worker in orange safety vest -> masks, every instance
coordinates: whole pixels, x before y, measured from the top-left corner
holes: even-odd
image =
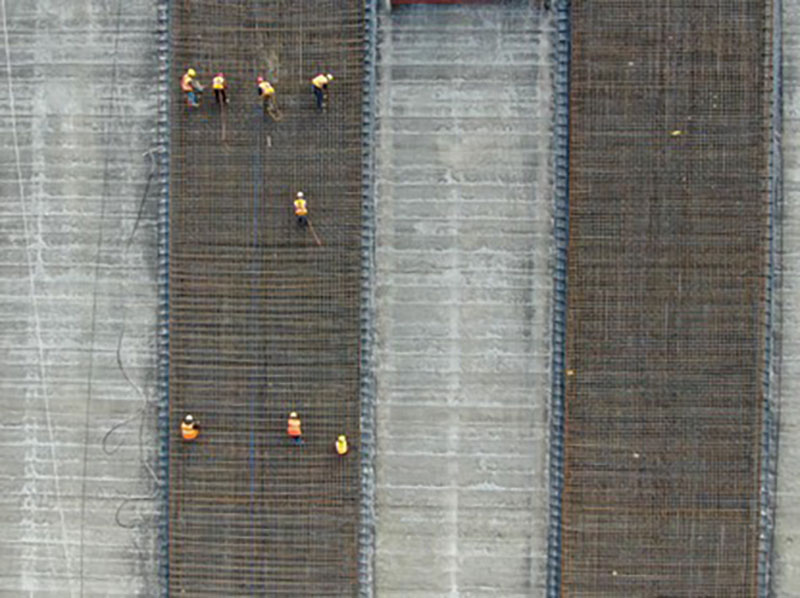
[[[328,96],[328,84],[333,81],[333,75],[330,73],[320,73],[311,79],[312,86],[312,90],[316,99],[317,108],[321,110],[327,104]]]
[[[298,445],[302,444],[302,439],[301,420],[296,412],[290,412],[287,424],[287,433],[293,442]]]
[[[217,103],[219,105],[223,103],[227,104],[228,100],[226,92],[227,90],[227,83],[224,75],[222,72],[218,72],[214,77],[212,81],[212,85]]]
[[[294,211],[297,221],[298,226],[303,227],[307,226],[308,222],[308,209],[306,200],[302,191],[298,191],[295,199],[293,203],[294,205]]]
[[[184,441],[195,441],[199,435],[199,424],[196,422],[191,414],[187,414],[181,424],[181,434]]]
[[[195,78],[197,74],[193,68],[188,68],[181,79],[181,90],[186,94],[187,104],[190,107],[195,108],[199,107],[199,93],[202,92],[203,88]]]
[[[335,443],[335,448],[338,455],[342,456],[346,455],[349,449],[347,439],[345,435],[339,435]]]

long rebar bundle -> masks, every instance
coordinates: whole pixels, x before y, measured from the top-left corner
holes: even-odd
[[[755,596],[757,583],[766,296],[769,248],[768,164],[771,78],[771,14],[764,0],[730,2],[726,0],[637,2],[608,0],[601,2],[573,2],[568,287],[566,347],[561,591],[564,596]]]
[[[364,19],[362,2],[334,0],[306,3],[289,0],[175,0],[172,7],[172,120],[170,207],[170,371],[169,522],[170,590],[177,595],[351,596],[356,594],[360,481],[359,452],[359,318],[361,262],[361,119]],[[178,82],[190,66],[206,89],[199,109],[188,109]],[[321,71],[334,73],[330,104],[325,112],[316,109],[309,79]],[[278,122],[265,114],[255,86],[259,74],[273,83],[283,118]],[[297,227],[291,207],[295,192],[304,191],[319,244],[307,228]],[[194,444],[180,441],[179,422],[189,412],[201,423],[201,435]],[[288,412],[297,411],[302,419],[305,445],[293,446],[285,434]],[[229,105],[216,105],[210,83],[219,70],[227,76]],[[351,453],[343,458],[334,454],[334,441],[340,433],[350,438]]]

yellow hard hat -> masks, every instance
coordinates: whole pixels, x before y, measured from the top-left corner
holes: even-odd
[[[346,436],[344,435],[339,435],[337,440],[342,441],[346,441]]]
[[[289,416],[291,418],[297,418],[297,413],[295,412],[291,412]]]
[[[196,72],[193,68],[189,68],[187,71],[187,74],[193,77],[196,76],[197,73]]]

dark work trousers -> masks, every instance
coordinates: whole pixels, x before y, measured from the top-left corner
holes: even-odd
[[[307,226],[308,222],[307,216],[297,215],[297,225],[301,227],[303,227]]]
[[[218,104],[223,103],[227,103],[226,89],[214,89],[215,98]]]
[[[312,88],[316,99],[316,104],[318,109],[322,109],[325,96],[325,90],[319,88],[313,85],[312,84]]]

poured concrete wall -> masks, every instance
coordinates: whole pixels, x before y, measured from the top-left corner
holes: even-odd
[[[782,598],[800,598],[800,478],[797,473],[800,460],[800,335],[800,0],[783,0],[783,83],[784,121],[783,125],[784,193],[781,266],[783,273],[782,306],[780,375],[779,379],[780,415],[776,519],[774,549],[774,596]]]
[[[526,7],[405,7],[383,16],[379,26],[377,306],[377,362],[378,404],[376,593],[379,598],[534,596],[543,592],[546,552],[547,500],[546,447],[551,278],[548,268],[551,202],[548,167],[551,119],[549,39],[539,15]]]
[[[1,45],[0,74],[0,381],[0,596],[155,596],[155,501],[145,500],[125,504],[115,517],[125,497],[151,497],[155,486],[143,463],[152,462],[155,449],[154,413],[144,400],[153,397],[156,311],[156,180],[145,197],[150,164],[143,155],[155,138],[156,104],[156,9],[154,0],[0,0]],[[104,451],[103,437],[117,424],[123,424],[108,436]]]

